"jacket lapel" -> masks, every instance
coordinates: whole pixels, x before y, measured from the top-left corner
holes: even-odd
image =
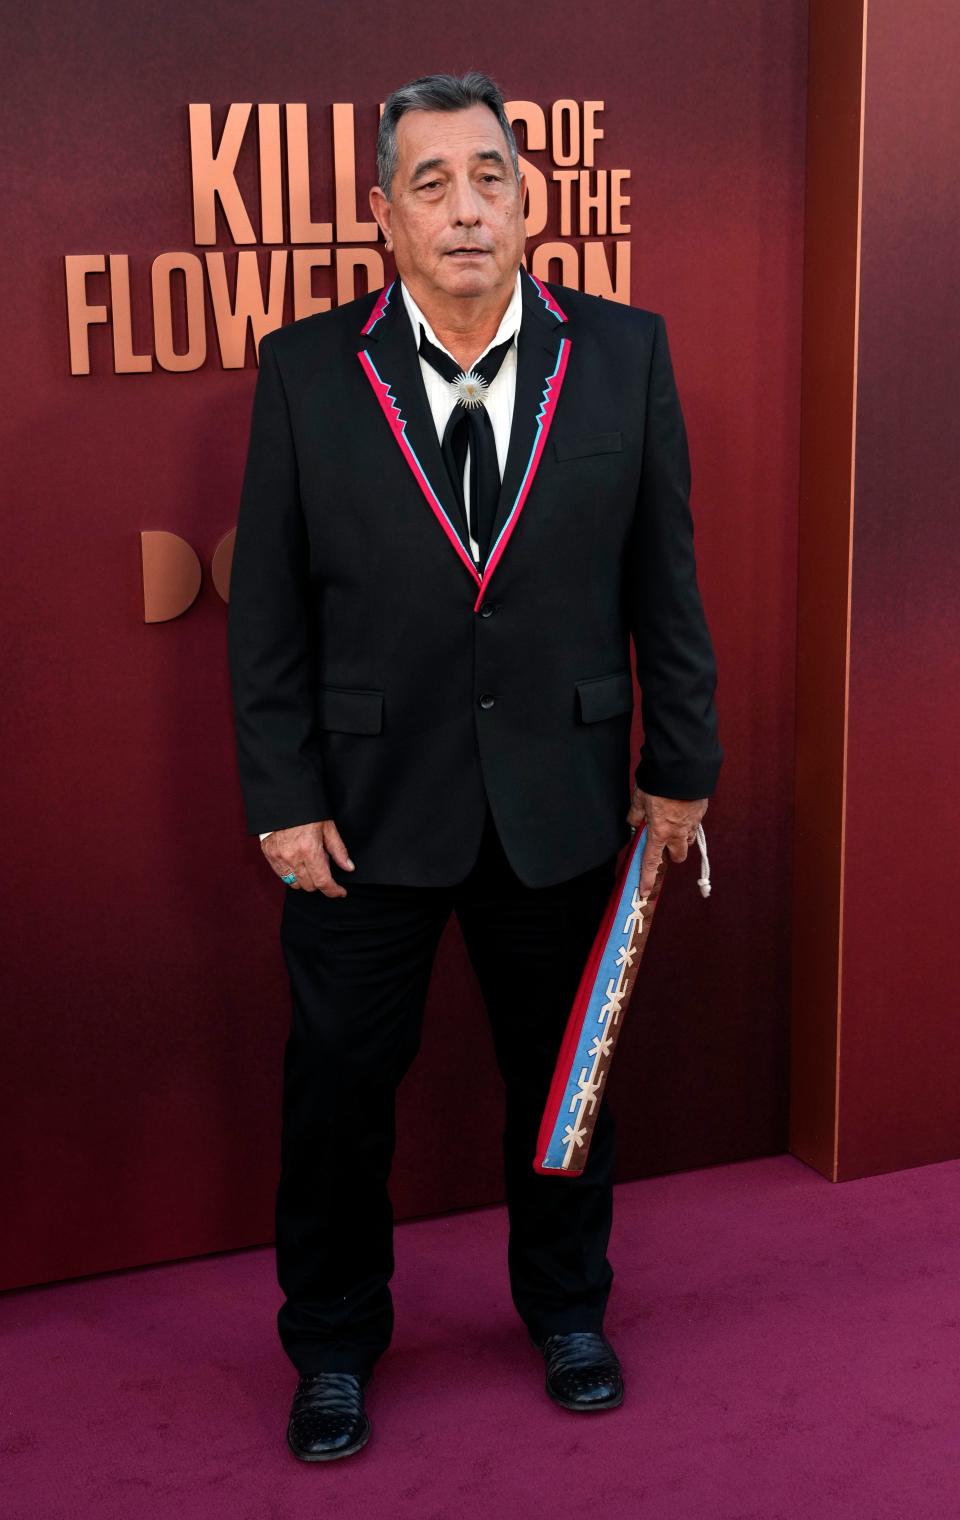
[[[566,333],[567,317],[552,295],[538,279],[521,268],[523,315],[519,334],[516,389],[511,432],[488,558],[484,566],[474,610],[478,609],[486,595],[490,580],[513,534],[538,471],[563,384],[570,352],[570,341]]]
[[[403,457],[442,531],[477,586],[481,580],[471,555],[464,513],[451,485],[425,389],[412,329],[397,280],[380,292],[360,335],[358,358]]]
[[[481,576],[470,553],[466,522],[448,475],[423,382],[417,348],[397,280],[381,290],[360,333],[358,359],[404,459],[440,527],[477,588],[474,611],[482,604],[491,580],[513,534],[538,471],[566,373],[571,341],[566,335],[567,318],[553,296],[537,278],[521,268],[523,313],[519,335],[516,389],[510,440],[494,522],[491,549]]]

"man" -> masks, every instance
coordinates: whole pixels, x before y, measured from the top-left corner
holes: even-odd
[[[508,1270],[513,1303],[544,1358],[547,1393],[567,1409],[595,1412],[622,1402],[622,1369],[602,1326],[613,1273],[605,1253],[612,1218],[613,1120],[601,1102],[587,1167],[577,1179],[538,1176],[532,1166],[537,1130],[572,997],[632,826],[650,825],[640,890],[649,891],[664,850],[684,861],[719,773],[714,656],[696,582],[686,437],[662,317],[537,281],[522,268],[524,181],[499,91],[483,74],[417,79],[388,97],[378,137],[378,181],[369,200],[399,273],[385,289],[263,338],[232,574],[228,638],[247,823],[286,891],[281,934],[294,1008],[285,1054],[281,1162],[276,1218],[280,1341],[300,1374],[286,1435],[302,1460],[330,1460],[358,1450],[371,1432],[363,1391],[392,1334],[393,1219],[388,1191],[396,1086],[414,1058],[436,942],[454,910],[487,1005],[505,1093],[504,1172],[509,1218]],[[630,800],[631,634],[646,736]]]

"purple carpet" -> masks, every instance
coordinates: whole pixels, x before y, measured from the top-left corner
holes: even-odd
[[[339,1462],[306,1466],[289,1455],[282,1439],[295,1377],[274,1336],[277,1291],[269,1249],[18,1292],[0,1300],[3,1331],[1,1513],[4,1520],[282,1520],[310,1517],[356,1520],[539,1520],[540,1516],[591,1514],[598,1520],[955,1520],[960,1513],[960,1161],[833,1186],[792,1157],[780,1156],[620,1185],[610,1254],[616,1274],[606,1328],[624,1363],[627,1399],[619,1409],[590,1416],[560,1410],[542,1392],[542,1366],[510,1304],[505,1275],[505,1212],[493,1208],[400,1225],[397,1231],[396,1334],[367,1391],[373,1434],[363,1451]]]

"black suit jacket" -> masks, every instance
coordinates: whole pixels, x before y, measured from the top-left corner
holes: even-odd
[[[437,436],[399,283],[331,311],[292,322],[262,338],[230,588],[228,639],[240,776],[251,833],[333,817],[356,865],[354,873],[332,867],[338,880],[447,886],[465,877],[478,851],[487,797],[510,864],[530,887],[557,883],[610,857],[629,839],[632,634],[645,738],[635,779],[648,792],[684,799],[709,796],[722,761],[714,706],[715,660],[696,578],[687,440],[662,316],[540,282],[522,270],[523,307],[513,423],[490,556],[479,577]]]

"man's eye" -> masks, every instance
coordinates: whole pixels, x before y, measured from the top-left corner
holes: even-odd
[[[418,188],[423,190],[428,189],[436,188],[440,182],[435,180],[420,185]]]

